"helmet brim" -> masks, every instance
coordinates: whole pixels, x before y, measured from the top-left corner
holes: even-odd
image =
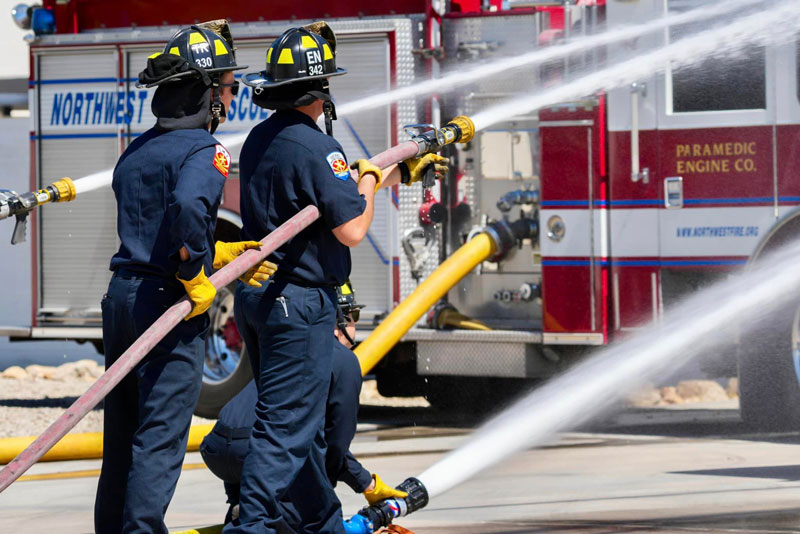
[[[169,81],[191,76],[200,78],[196,71],[190,70],[170,75],[156,81],[146,84],[136,83],[136,88],[150,88],[155,87]],[[249,68],[249,65],[241,65],[243,66],[227,67],[223,68],[205,69],[205,73],[212,74],[229,71],[237,71]]]
[[[266,75],[266,71],[262,71],[246,73],[242,75],[241,80],[243,83],[251,87],[275,87],[309,80],[333,77],[342,75],[347,73],[346,69],[337,67],[336,73],[318,75],[275,81],[270,78]]]

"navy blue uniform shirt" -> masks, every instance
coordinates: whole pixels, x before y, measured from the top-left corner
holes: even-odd
[[[366,206],[366,201],[349,174],[348,166],[342,147],[336,140],[322,132],[310,117],[296,110],[277,112],[252,130],[243,146],[240,156],[241,213],[243,222],[242,240],[260,240],[306,206],[313,205],[319,208],[322,217],[272,254],[269,259],[279,265],[278,275],[314,285],[341,285],[349,278],[351,263],[349,248],[339,242],[331,230],[362,214]]]
[[[140,273],[172,278],[177,274],[182,280],[192,280],[204,266],[205,274],[210,277],[214,254],[214,232],[218,208],[230,164],[230,158],[226,150],[204,129],[159,130],[153,127],[131,143],[120,158],[114,170],[112,185],[117,201],[117,231],[121,242],[119,250],[112,258],[110,266],[113,271],[122,268]],[[191,258],[183,263],[178,252],[184,245]]]

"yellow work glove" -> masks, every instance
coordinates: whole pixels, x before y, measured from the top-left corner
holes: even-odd
[[[213,262],[214,269],[220,269],[232,261],[237,257],[247,250],[252,249],[260,249],[261,243],[256,241],[226,242],[217,241],[215,244],[215,254]]]
[[[370,505],[389,498],[404,498],[408,496],[408,492],[401,491],[386,485],[377,474],[372,474],[372,477],[375,483],[374,488],[370,491],[364,491],[363,494]]]
[[[366,173],[370,173],[374,174],[376,181],[375,192],[378,191],[382,178],[382,170],[370,162],[366,159],[359,159],[352,163],[350,167],[353,170],[357,171],[359,175],[359,183]]]
[[[277,265],[271,262],[264,260],[249,270],[238,279],[252,287],[261,287],[261,283],[269,279],[278,269]]]
[[[450,159],[434,153],[429,153],[421,157],[409,158],[398,164],[401,172],[401,182],[409,186],[413,183],[421,181],[428,166],[433,165],[435,173],[442,176],[447,174],[449,169],[447,165]]]
[[[256,241],[228,242],[217,241],[215,244],[215,254],[213,265],[214,269],[219,269],[223,267],[247,250],[260,248],[261,243]],[[273,263],[265,260],[249,270],[239,278],[243,282],[254,287],[261,287],[261,282],[265,281],[276,272],[278,266]]]
[[[183,285],[190,299],[193,303],[193,310],[186,316],[184,320],[188,320],[207,311],[211,305],[216,295],[216,289],[206,276],[204,272],[204,267],[201,267],[201,271],[191,280],[187,281],[177,278]]]

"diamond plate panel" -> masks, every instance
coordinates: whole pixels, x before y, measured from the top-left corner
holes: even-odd
[[[434,332],[429,336],[424,335],[422,329],[417,329],[417,357],[417,373],[424,376],[429,375],[474,376],[520,378],[552,375],[556,370],[556,365],[543,357],[541,345],[541,334],[532,332],[470,332],[466,331]]]

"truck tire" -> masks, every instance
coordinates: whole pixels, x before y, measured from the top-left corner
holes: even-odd
[[[795,304],[791,309],[783,310],[772,318],[769,324],[753,330],[749,335],[749,339],[739,345],[739,389],[741,418],[748,424],[760,431],[800,430],[800,378],[797,367],[800,360],[800,308]]]
[[[746,330],[742,329],[738,355],[740,411],[742,419],[757,430],[774,431],[800,428],[800,369],[798,365],[800,353],[800,294],[791,304],[756,320],[758,324],[750,324]],[[800,208],[796,208],[782,217],[761,240],[750,260],[751,265],[768,260],[771,253],[797,240],[800,235]]]
[[[209,311],[211,321],[206,340],[206,350],[203,374],[203,382],[199,398],[195,410],[196,415],[207,418],[217,418],[220,410],[225,404],[246,386],[253,377],[252,370],[243,341],[235,324],[233,312],[234,297],[233,292],[238,282],[235,282],[219,291]]]

